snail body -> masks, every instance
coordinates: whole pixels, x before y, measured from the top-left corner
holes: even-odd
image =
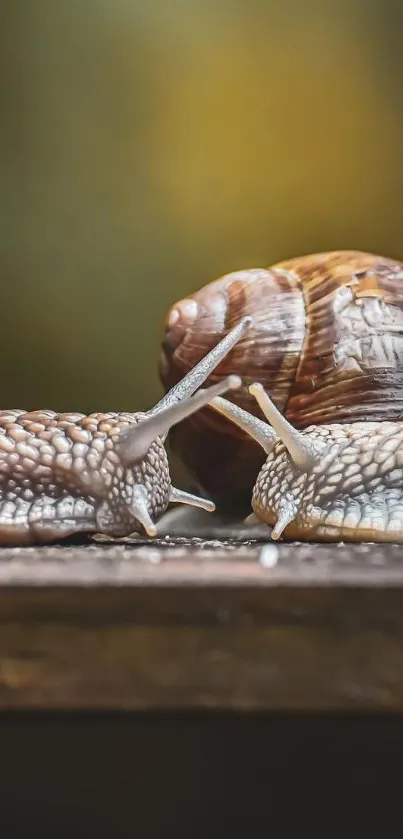
[[[168,429],[204,405],[215,395],[240,386],[240,377],[230,376],[211,388],[194,393],[236,343],[250,324],[251,318],[243,318],[151,411],[134,413],[96,413],[88,415],[47,411],[0,411],[0,544],[28,544],[52,542],[77,534],[105,534],[115,538],[137,533],[157,534],[156,523],[171,502],[181,502],[213,511],[215,506],[210,500],[186,493],[172,486],[167,455],[164,445]]]
[[[296,429],[302,430],[314,425],[393,421],[403,417],[403,264],[395,260],[359,251],[336,251],[310,255],[281,262],[268,269],[254,269],[234,272],[218,279],[171,307],[167,320],[160,365],[160,375],[165,388],[171,387],[201,355],[242,316],[251,314],[254,323],[228,358],[216,368],[209,382],[218,382],[230,371],[241,376],[247,386],[259,381],[270,394],[276,406]],[[196,485],[203,488],[222,508],[248,505],[257,474],[263,463],[262,449],[250,437],[206,408],[174,429],[170,436],[171,448],[185,465]],[[233,402],[260,418],[264,415],[246,387],[234,393]]]
[[[272,528],[270,538],[276,540],[283,535],[290,539],[320,541],[348,541],[403,542],[403,422],[378,421],[326,424],[297,431],[281,414],[260,384],[255,382],[249,389],[269,422],[269,425],[219,396],[211,401],[211,406],[253,438],[266,454],[266,460],[258,475],[253,489],[251,505],[254,512],[249,522],[264,522]]]

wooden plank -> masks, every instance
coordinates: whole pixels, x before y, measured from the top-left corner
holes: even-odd
[[[232,540],[175,539],[149,544],[104,544],[74,547],[4,549],[0,551],[0,709],[187,709],[403,711],[403,548],[395,545],[324,545],[240,543]]]

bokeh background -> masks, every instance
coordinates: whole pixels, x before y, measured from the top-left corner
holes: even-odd
[[[0,406],[5,407],[106,410],[148,408],[161,394],[157,367],[164,316],[171,303],[221,274],[241,268],[266,265],[301,253],[336,248],[357,248],[403,259],[403,3],[379,0],[157,0],[2,0],[0,5],[1,75],[1,169],[0,173],[1,253]]]

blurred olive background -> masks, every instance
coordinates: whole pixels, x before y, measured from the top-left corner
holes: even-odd
[[[1,75],[1,301],[0,368],[2,407],[102,410],[146,408],[161,395],[157,367],[164,317],[170,304],[223,273],[245,267],[260,266],[301,253],[336,248],[364,249],[403,259],[403,61],[401,45],[403,3],[377,0],[281,0],[108,0],[3,0],[0,5]]]

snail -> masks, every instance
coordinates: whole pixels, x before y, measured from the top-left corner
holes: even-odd
[[[249,435],[260,445],[267,458],[255,482],[252,497],[253,514],[247,520],[251,524],[262,521],[271,526],[271,539],[277,540],[283,535],[296,540],[403,542],[403,420],[392,422],[388,420],[314,425],[299,432],[282,416],[260,383],[255,383],[249,388],[270,425],[221,397],[212,398],[211,406]]]
[[[239,375],[245,385],[231,396],[232,402],[263,421],[266,417],[248,387],[258,381],[269,394],[275,406],[296,430],[303,431],[313,426],[340,424],[348,428],[350,423],[396,421],[403,417],[403,264],[396,260],[358,251],[335,251],[304,256],[277,263],[269,269],[260,268],[233,272],[215,280],[188,297],[172,305],[168,313],[161,350],[160,377],[166,390],[171,387],[243,316],[253,316],[253,325],[237,344],[230,356],[216,368],[207,383],[217,383],[230,372]],[[173,429],[169,438],[171,451],[184,465],[190,477],[192,489],[204,490],[222,510],[245,512],[250,509],[250,500],[257,476],[264,463],[264,452],[255,439],[208,407]]]
[[[167,455],[164,446],[169,429],[222,393],[240,387],[241,379],[235,375],[227,377],[211,387],[195,393],[251,325],[252,319],[246,316],[174,387],[150,411],[135,413],[99,413],[89,414],[13,410],[0,412],[0,544],[16,545],[54,542],[76,534],[103,534],[116,538],[138,532],[153,536],[157,534],[156,523],[171,502],[201,507],[211,513],[216,505],[209,500],[172,487]]]

